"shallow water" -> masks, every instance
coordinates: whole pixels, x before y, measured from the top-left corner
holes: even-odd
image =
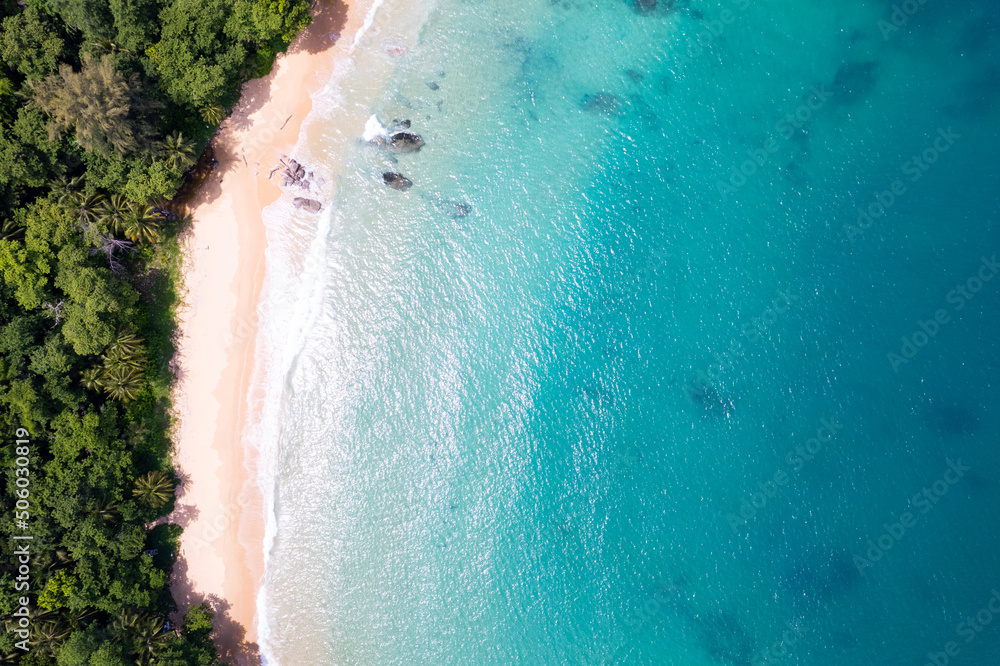
[[[262,312],[272,360],[267,421],[257,432],[275,467],[264,479],[273,501],[261,634],[270,664],[921,664],[954,640],[961,652],[950,663],[987,664],[1000,660],[1000,626],[985,626],[969,643],[959,623],[986,606],[998,580],[996,410],[990,407],[997,369],[1000,280],[991,281],[997,236],[1000,11],[989,0],[923,4],[899,31],[886,31],[893,3],[870,0],[805,3],[788,0],[662,2],[645,13],[624,2],[441,0],[422,9],[418,35],[369,110],[384,124],[403,118],[428,142],[419,153],[396,156],[358,142],[345,157],[333,204],[317,219],[279,204],[270,211],[271,275]],[[384,57],[403,9],[386,0],[359,57]],[[332,129],[362,84],[344,73],[318,107]],[[300,149],[321,172],[329,148],[318,138]],[[401,171],[415,186],[400,193],[381,183],[384,170]]]

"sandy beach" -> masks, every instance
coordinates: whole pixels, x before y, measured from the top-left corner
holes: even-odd
[[[219,165],[190,202],[193,225],[184,238],[184,305],[180,314],[179,378],[175,390],[175,462],[182,479],[175,512],[169,519],[185,528],[171,584],[180,612],[206,599],[216,611],[216,637],[221,657],[234,664],[260,663],[255,626],[256,595],[263,573],[263,512],[260,492],[255,480],[255,464],[242,436],[249,418],[247,398],[253,369],[257,301],[265,274],[264,259],[266,240],[261,211],[280,196],[279,176],[267,177],[281,155],[290,153],[312,106],[311,95],[323,86],[351,44],[339,35],[353,35],[364,21],[355,6],[321,0],[314,5],[314,22],[277,61],[271,75],[245,84],[240,104],[223,124],[212,144]]]

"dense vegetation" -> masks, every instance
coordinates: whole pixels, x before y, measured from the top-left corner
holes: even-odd
[[[0,422],[3,487],[0,499],[0,658],[10,663],[106,666],[125,664],[189,665],[217,663],[210,636],[212,615],[205,606],[191,609],[181,629],[166,630],[165,617],[176,607],[166,587],[180,527],[150,524],[172,511],[176,479],[169,456],[169,394],[177,256],[176,233],[183,223],[170,203],[225,112],[236,101],[240,82],[268,72],[275,56],[310,19],[308,0],[0,0]],[[30,651],[17,650],[14,614],[23,593],[16,590],[15,534],[30,534]],[[27,528],[16,523],[15,434],[20,427],[30,432],[30,521]]]

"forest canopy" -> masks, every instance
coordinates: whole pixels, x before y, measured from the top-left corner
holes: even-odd
[[[6,620],[0,631],[0,659],[6,663],[108,666],[117,664],[208,665],[219,663],[210,636],[213,615],[205,605],[190,608],[181,627],[167,627],[166,617],[177,608],[167,586],[181,528],[158,520],[172,511],[177,482],[169,454],[171,360],[178,257],[176,234],[185,222],[173,199],[246,80],[268,73],[275,57],[310,20],[309,0],[0,0],[0,420],[3,491],[0,495],[0,610]],[[18,588],[14,534],[32,536],[28,593],[31,600],[30,635],[24,640],[13,617],[24,592]],[[14,521],[19,491],[17,465],[30,471],[30,522]],[[28,433],[30,455],[17,455],[13,441],[18,430]]]

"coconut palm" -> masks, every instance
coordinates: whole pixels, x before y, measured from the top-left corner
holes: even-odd
[[[160,649],[167,643],[168,635],[163,632],[164,621],[160,618],[146,615],[136,624],[134,637],[139,659],[138,663],[144,666],[152,663]]]
[[[132,494],[139,500],[154,508],[162,506],[168,502],[173,497],[174,485],[163,471],[151,471],[136,480]]]
[[[91,513],[91,514],[98,518],[104,525],[110,525],[118,521],[119,515],[117,504],[110,502],[99,502]]]
[[[194,155],[194,148],[193,143],[184,137],[179,131],[167,136],[161,144],[161,153],[166,161],[172,166],[176,168],[182,166],[191,161]]]
[[[0,241],[8,240],[10,241],[23,239],[24,235],[25,229],[13,220],[4,220],[0,226]]]
[[[120,46],[106,37],[99,37],[91,44],[93,52],[99,55],[108,54],[114,54],[118,52]]]
[[[33,647],[32,652],[36,657],[54,656],[58,648],[69,636],[73,629],[60,619],[53,617],[49,619],[50,613],[45,613],[37,616],[31,626],[31,631],[29,642]],[[41,619],[44,615],[47,619]]]
[[[94,367],[83,371],[81,375],[83,384],[86,389],[96,391],[102,389],[102,383],[103,369],[99,367]]]
[[[144,204],[136,204],[132,208],[125,223],[125,234],[134,242],[146,241],[151,243],[159,238],[158,223],[161,217],[151,206]]]
[[[116,338],[103,354],[105,368],[110,369],[122,366],[140,369],[143,363],[141,351],[142,338],[137,337],[135,327],[128,323],[119,329]]]
[[[112,194],[108,199],[103,202],[101,209],[100,220],[107,228],[111,232],[117,234],[124,234],[126,223],[130,215],[131,207],[126,198],[120,194]]]
[[[205,107],[200,110],[200,114],[203,120],[210,125],[218,125],[224,117],[224,111],[221,106],[215,104]]]
[[[139,369],[125,364],[121,364],[114,367],[106,368],[102,374],[100,381],[101,388],[111,397],[122,402],[127,402],[135,399],[143,384],[142,375]]]
[[[76,192],[74,198],[80,223],[87,228],[100,217],[102,208],[103,196],[99,194],[87,194],[83,192]]]
[[[66,205],[70,204],[74,196],[84,183],[84,176],[78,176],[71,179],[63,175],[56,180],[52,188],[52,193],[55,195],[57,204]]]

